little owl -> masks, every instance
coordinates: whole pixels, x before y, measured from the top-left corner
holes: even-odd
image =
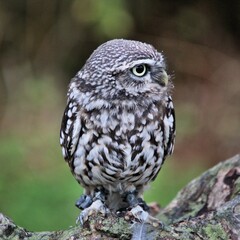
[[[173,85],[167,72],[163,55],[152,46],[145,43],[130,40],[116,39],[107,42],[98,47],[92,54],[81,69],[72,80],[69,85],[67,105],[63,116],[60,134],[60,142],[64,158],[68,163],[75,178],[83,187],[85,191],[76,204],[82,211],[79,217],[80,222],[84,223],[91,212],[96,211],[104,214],[108,213],[129,212],[140,220],[146,220],[150,217],[147,213],[148,207],[142,198],[143,191],[148,184],[155,179],[167,155],[172,154],[175,136],[175,119],[171,93]]]

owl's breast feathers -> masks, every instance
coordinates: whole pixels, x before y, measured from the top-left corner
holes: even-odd
[[[175,119],[172,101],[170,95],[160,102],[155,102],[143,107],[135,105],[128,107],[124,103],[112,106],[105,101],[101,100],[95,102],[95,104],[90,102],[81,108],[71,97],[63,117],[61,135],[61,144],[64,156],[77,180],[84,186],[92,186],[106,184],[114,186],[120,182],[129,182],[136,185],[142,185],[147,183],[155,178],[166,156],[172,153],[174,144],[175,132]]]

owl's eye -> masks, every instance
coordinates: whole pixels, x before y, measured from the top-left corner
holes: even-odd
[[[134,75],[138,77],[142,77],[142,76],[146,75],[147,71],[147,66],[144,64],[139,64],[141,65],[134,66],[131,70]]]

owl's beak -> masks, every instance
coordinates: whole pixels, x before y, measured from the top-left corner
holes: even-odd
[[[152,68],[152,79],[157,83],[164,87],[167,86],[167,85],[169,81],[169,76],[166,72],[164,68],[160,67],[156,67],[158,68]]]
[[[156,68],[152,75],[152,78],[159,84],[164,87],[167,86],[167,85],[169,81],[169,77],[165,70],[162,68]]]
[[[165,70],[162,69],[161,72],[160,79],[159,79],[161,83],[165,86],[168,84],[169,78],[169,77]]]

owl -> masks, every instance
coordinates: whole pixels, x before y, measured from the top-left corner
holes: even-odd
[[[173,87],[170,77],[166,72],[166,65],[163,55],[155,49],[152,45],[137,41],[120,39],[115,39],[100,45],[92,54],[81,69],[71,81],[69,87],[67,105],[63,116],[60,133],[60,141],[63,155],[77,181],[84,189],[84,193],[76,203],[77,207],[82,210],[79,219],[84,224],[92,210],[104,214],[110,212],[129,211],[140,220],[145,220],[149,217],[148,208],[142,197],[143,192],[147,185],[155,179],[166,157],[172,153],[175,139],[175,117],[171,94]]]

